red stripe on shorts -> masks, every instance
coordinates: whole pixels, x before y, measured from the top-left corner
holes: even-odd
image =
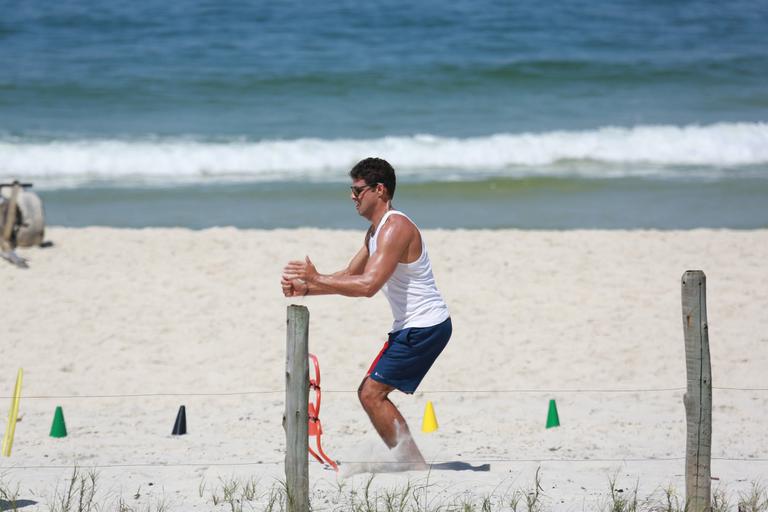
[[[386,341],[384,345],[370,366],[367,372],[366,376],[370,375],[373,371],[375,367],[384,353],[387,349],[389,345],[389,341]]]

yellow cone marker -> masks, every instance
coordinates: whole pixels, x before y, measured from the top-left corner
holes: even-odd
[[[8,419],[8,425],[3,438],[2,447],[2,455],[6,457],[10,457],[12,448],[17,420],[23,375],[23,368],[18,370],[17,378]]]
[[[422,425],[422,432],[429,433],[436,431],[438,428],[438,424],[434,410],[432,402],[428,401],[425,408]]]

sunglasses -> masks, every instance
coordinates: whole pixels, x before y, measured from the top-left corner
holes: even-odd
[[[378,184],[377,182],[376,184],[361,186],[351,186],[350,188],[352,192],[353,195],[356,199],[360,197],[363,192],[367,189],[371,189],[375,188]]]

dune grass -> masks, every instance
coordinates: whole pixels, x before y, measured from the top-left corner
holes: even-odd
[[[333,492],[313,488],[310,497],[312,511],[387,512],[544,512],[551,509],[550,499],[542,487],[540,470],[537,470],[533,480],[528,487],[499,490],[486,494],[478,494],[468,491],[453,494],[430,483],[408,481],[397,487],[385,489],[373,487],[375,476],[371,476],[360,486],[352,486],[346,481],[338,481]],[[200,496],[211,504],[232,512],[253,511],[282,512],[287,510],[287,496],[284,482],[275,482],[265,488],[260,487],[258,481],[251,479],[243,481],[232,478],[220,479],[218,485],[206,488],[202,483]],[[630,489],[620,488],[616,475],[608,478],[608,488],[602,504],[593,509],[581,508],[598,512],[687,512],[688,508],[682,495],[672,486],[660,487],[649,496],[640,497],[638,480]],[[712,512],[768,512],[768,494],[762,483],[754,482],[748,492],[742,491],[734,495],[721,488],[714,488],[712,496]]]
[[[530,485],[519,488],[495,489],[492,493],[478,494],[471,491],[451,492],[450,488],[442,488],[428,481],[408,481],[394,488],[374,487],[375,475],[370,476],[362,485],[355,486],[341,479],[333,489],[312,489],[310,498],[312,511],[377,512],[544,512],[552,508],[551,499],[544,491],[538,469]],[[71,475],[58,485],[46,503],[40,503],[38,509],[50,512],[165,512],[171,508],[163,499],[142,503],[140,490],[133,497],[135,503],[129,503],[120,494],[99,492],[99,474],[94,470],[84,471],[74,466]],[[228,512],[261,511],[268,512],[287,512],[288,496],[284,482],[276,481],[268,482],[264,485],[255,477],[239,478],[221,478],[211,484],[202,479],[198,488],[196,509]],[[639,481],[628,489],[621,488],[615,475],[608,478],[608,485],[601,504],[591,509],[573,504],[568,507],[601,512],[687,512],[688,508],[679,492],[671,486],[659,488],[649,496],[639,497]],[[768,512],[768,493],[762,482],[753,482],[749,490],[731,493],[720,487],[714,489],[712,495],[712,512]],[[20,499],[20,486],[8,484],[4,476],[0,474],[0,511],[22,511],[30,501]]]
[[[5,483],[4,475],[0,475],[0,510],[11,510],[16,511],[18,508],[20,488],[19,484],[12,486]]]
[[[623,489],[618,489],[615,476],[609,479],[609,498],[603,510],[607,512],[688,512],[689,508],[685,500],[673,486],[661,488],[644,499],[638,499],[638,481],[633,489],[625,493]],[[712,489],[711,512],[768,512],[768,493],[763,485],[758,482],[753,482],[749,492],[741,491],[734,496],[721,487]]]

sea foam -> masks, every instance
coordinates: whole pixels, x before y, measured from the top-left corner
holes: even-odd
[[[456,138],[422,135],[368,139],[310,139],[249,141],[241,139],[207,141],[190,137],[164,138],[49,140],[44,141],[13,137],[0,137],[0,178],[34,179],[43,186],[77,185],[88,182],[191,182],[217,180],[289,181],[293,180],[338,181],[345,179],[347,170],[361,158],[372,155],[388,158],[400,173],[424,180],[471,179],[487,176],[584,175],[598,177],[652,174],[664,176],[680,174],[687,167],[696,167],[698,174],[717,174],[723,169],[768,164],[768,123],[720,123],[711,125],[667,126],[607,127],[584,131],[555,131],[539,133],[506,133],[480,137]]]

